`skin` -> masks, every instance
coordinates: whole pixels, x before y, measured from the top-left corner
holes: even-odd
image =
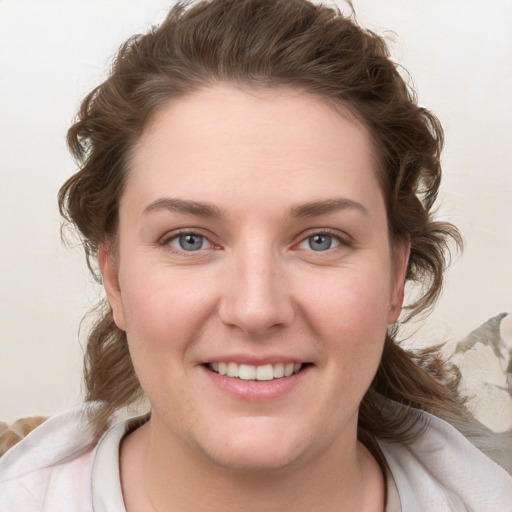
[[[390,247],[385,207],[367,131],[356,121],[318,100],[294,90],[244,90],[228,86],[212,86],[170,103],[156,114],[134,151],[125,191],[120,202],[116,258],[101,244],[98,259],[117,326],[126,331],[134,367],[152,407],[151,420],[126,438],[121,447],[121,478],[127,510],[227,511],[384,510],[384,478],[375,460],[357,439],[358,406],[378,367],[387,326],[397,319],[401,307],[408,246]],[[284,391],[265,398],[242,380],[240,396],[220,387],[204,363],[214,360],[280,361],[286,358],[309,364]],[[194,235],[201,248],[190,252],[181,247],[183,231]],[[213,211],[191,211],[190,202],[208,203]],[[315,239],[323,250],[313,250]]]

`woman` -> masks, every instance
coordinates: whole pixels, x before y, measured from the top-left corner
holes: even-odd
[[[404,311],[407,318],[431,306],[440,292],[448,241],[461,242],[454,226],[433,220],[431,210],[439,189],[442,131],[435,117],[417,104],[389,58],[383,41],[332,9],[302,0],[218,0],[174,7],[161,27],[128,41],[121,49],[110,77],[85,99],[67,138],[81,169],[63,185],[59,196],[61,211],[81,232],[91,268],[98,264],[109,303],[89,336],[86,361],[87,407],[52,418],[0,460],[0,503],[5,509],[44,510],[320,510],[324,511],[505,510],[512,499],[512,478],[444,420],[463,430],[470,420],[457,393],[455,381],[434,353],[407,354],[394,343],[406,280],[424,285],[421,296]],[[115,412],[145,395],[152,414],[111,425]]]

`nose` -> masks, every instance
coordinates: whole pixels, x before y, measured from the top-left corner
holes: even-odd
[[[271,250],[263,248],[248,247],[238,251],[230,263],[229,275],[226,275],[219,310],[220,317],[224,324],[234,327],[249,335],[257,336],[288,325],[292,322],[294,315],[294,307],[286,277],[286,270],[285,265]]]

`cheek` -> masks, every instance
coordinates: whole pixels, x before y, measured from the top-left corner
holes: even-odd
[[[207,286],[208,280],[199,274],[193,280],[185,272],[173,272],[165,268],[152,267],[143,272],[126,273],[130,278],[124,280],[123,303],[127,335],[135,366],[146,360],[158,363],[165,354],[172,354],[171,363],[181,362],[189,354],[184,350],[191,347],[199,339],[214,306],[214,297],[212,287]]]
[[[391,288],[387,279],[383,278],[385,274],[368,266],[362,269],[340,269],[324,277],[305,284],[302,296],[307,304],[307,308],[316,319],[311,323],[322,329],[339,329],[356,334],[377,328],[385,330],[391,301]]]
[[[324,350],[331,363],[341,366],[344,374],[353,376],[358,379],[367,367],[367,372],[372,373],[379,363],[387,329],[390,304],[390,287],[388,281],[382,277],[386,274],[369,267],[363,271],[340,270],[338,275],[333,275],[323,283],[318,282],[316,287],[309,286],[305,288],[304,297],[307,297],[307,304],[303,309],[308,311],[308,318],[318,340],[323,340]]]
[[[185,396],[187,392],[185,385],[187,369],[183,363],[188,353],[186,348],[197,338],[200,327],[193,320],[195,312],[193,301],[188,300],[188,295],[180,292],[179,288],[162,279],[148,277],[140,280],[132,279],[129,287],[125,288],[123,297],[128,345],[134,369],[141,385],[152,406],[163,401],[177,402],[180,396]]]

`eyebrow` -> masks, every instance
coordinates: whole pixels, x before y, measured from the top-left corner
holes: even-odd
[[[223,215],[218,207],[210,203],[193,201],[171,198],[162,198],[150,203],[143,211],[143,215],[154,211],[163,210],[173,211],[179,213],[204,217],[220,218]]]
[[[296,206],[291,209],[291,215],[297,217],[314,217],[330,213],[339,210],[356,210],[368,217],[369,213],[368,209],[359,202],[346,198],[334,198],[325,200],[310,202]]]
[[[154,211],[163,210],[173,211],[179,213],[198,216],[208,218],[221,218],[223,215],[221,210],[216,206],[210,203],[186,200],[174,198],[162,198],[152,202],[143,210],[143,214],[147,214]],[[369,215],[367,208],[360,203],[347,198],[335,198],[325,200],[309,202],[292,207],[290,211],[290,216],[295,217],[312,217],[319,216],[340,210],[353,210],[358,211],[366,216]]]

